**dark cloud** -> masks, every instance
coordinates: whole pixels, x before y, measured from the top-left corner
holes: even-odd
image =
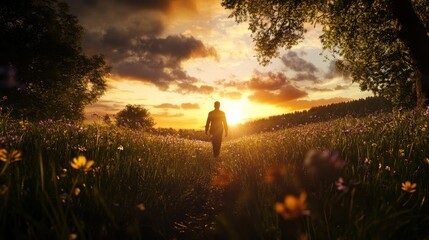
[[[152,114],[153,117],[162,118],[173,118],[182,117],[185,115],[182,113],[171,114],[168,112],[162,112],[164,113],[160,113]]]
[[[249,89],[254,90],[277,90],[279,89],[286,84],[287,80],[287,78],[284,74],[280,72],[276,73],[270,72],[262,74],[262,73],[256,71],[254,75],[250,80],[248,84]]]
[[[240,100],[242,98],[242,94],[239,92],[221,92],[220,95],[222,97],[228,98],[234,100]]]
[[[334,89],[328,88],[311,87],[307,87],[306,89],[308,90],[320,92],[327,92],[339,90],[345,90],[351,87],[349,86],[351,85],[338,85],[333,88]]]
[[[332,60],[329,64],[328,68],[328,72],[323,76],[327,79],[332,79],[338,77],[344,77],[345,79],[349,79],[350,75],[350,73],[346,72],[347,73],[342,73],[338,71],[337,64],[339,60]]]
[[[331,92],[334,90],[332,89],[327,88],[311,87],[307,87],[306,89],[311,91],[322,92]]]
[[[316,76],[312,73],[297,73],[294,78],[291,78],[292,81],[311,81],[315,83],[319,83],[320,81],[317,76]]]
[[[178,83],[186,87],[198,81],[195,77],[189,76],[185,70],[181,67],[182,63],[190,59],[210,57],[217,58],[217,54],[215,49],[206,46],[199,40],[191,36],[176,35],[163,38],[154,37],[144,38],[137,32],[130,29],[122,30],[114,28],[109,28],[105,33],[93,34],[88,47],[105,54],[113,68],[112,73],[122,77],[126,77],[147,82],[153,83],[162,90],[167,90],[171,83]],[[207,87],[200,90],[207,90]]]
[[[158,11],[167,14],[176,1],[174,0],[65,0],[71,7],[71,11],[79,16],[83,15],[88,14],[96,9],[103,9],[109,13],[109,10],[113,11],[116,9],[127,9],[137,11],[141,10],[152,11]],[[195,0],[181,0],[180,5],[184,8],[195,11]]]
[[[199,104],[195,103],[182,103],[181,106],[181,108],[187,110],[196,109],[200,109],[200,108]]]
[[[170,109],[180,109],[180,106],[178,105],[173,104],[169,103],[161,103],[163,104],[152,106],[155,108]]]
[[[183,9],[182,14],[188,11],[195,11],[195,0],[91,0],[87,1],[81,0],[68,0],[73,13],[77,15],[86,29],[84,40],[84,51],[90,54],[103,54],[108,62],[112,67],[112,74],[119,76],[152,83],[162,90],[168,90],[170,86],[184,83],[193,85],[199,80],[189,75],[182,67],[184,62],[191,59],[212,57],[217,60],[218,56],[215,49],[205,45],[202,41],[191,36],[175,35],[166,35],[164,31],[168,23],[169,10],[174,7],[174,11]],[[202,91],[207,89],[203,87]]]
[[[177,92],[181,93],[182,94],[194,93],[205,94],[209,94],[213,93],[214,89],[213,87],[208,85],[204,85],[198,86],[192,83],[186,82],[182,82],[177,84]]]
[[[308,95],[308,93],[297,88],[291,85],[284,85],[278,92],[274,92],[265,90],[259,90],[254,92],[253,94],[249,96],[249,100],[259,103],[266,104],[278,105],[282,105],[289,101],[297,99],[304,97]]]
[[[297,72],[301,72],[314,73],[318,71],[318,70],[315,65],[311,63],[300,57],[297,53],[293,51],[289,51],[287,54],[283,55],[281,59],[285,66]]]

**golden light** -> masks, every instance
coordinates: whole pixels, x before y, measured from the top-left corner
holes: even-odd
[[[234,112],[229,112],[226,117],[227,117],[228,126],[229,125],[234,125],[242,122],[243,121],[243,117],[241,113],[242,112],[236,111],[232,111]]]

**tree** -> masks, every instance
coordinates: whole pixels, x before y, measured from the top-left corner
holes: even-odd
[[[26,118],[30,120],[67,118],[74,120],[82,119],[84,107],[88,104],[92,103],[102,95],[106,89],[105,76],[110,72],[102,56],[86,56],[81,49],[83,29],[79,24],[77,18],[69,14],[68,6],[56,0],[4,0],[0,5],[0,69],[1,75],[0,94],[8,97],[6,104],[11,107],[13,115]],[[9,74],[12,68],[14,74]]]
[[[155,124],[148,110],[144,108],[139,105],[131,105],[129,104],[122,110],[116,114],[116,122],[117,126],[127,127],[133,129],[137,130],[138,129],[148,129],[152,128]]]
[[[288,49],[295,45],[302,39],[305,32],[304,23],[319,24],[323,25],[323,33],[320,37],[324,48],[331,50],[334,56],[342,60],[336,63],[340,70],[350,72],[353,81],[358,82],[362,90],[371,90],[398,103],[406,104],[411,102],[416,103],[417,96],[419,105],[428,104],[429,90],[429,39],[428,35],[429,23],[429,3],[424,0],[282,0],[223,0],[222,5],[226,8],[232,10],[231,17],[235,17],[237,22],[249,21],[249,27],[256,45],[257,57],[262,64],[267,64],[272,57],[278,56],[280,47]]]

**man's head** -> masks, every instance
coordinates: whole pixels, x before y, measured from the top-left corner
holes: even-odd
[[[217,111],[220,107],[220,102],[218,101],[217,101],[214,103],[214,107]]]

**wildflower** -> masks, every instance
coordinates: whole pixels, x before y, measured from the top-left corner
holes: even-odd
[[[405,155],[405,150],[403,149],[399,149],[399,155],[400,157],[404,157]]]
[[[78,158],[73,158],[73,161],[70,163],[72,167],[78,170],[87,171],[89,171],[94,163],[94,161],[93,160],[87,161],[86,157],[81,155],[82,156],[78,156]]]
[[[429,158],[427,157],[423,159],[424,162],[429,165]]]
[[[9,164],[20,160],[22,159],[22,155],[20,151],[16,150],[13,150],[9,152],[5,149],[0,149],[0,160],[6,163],[10,163]]]
[[[212,180],[212,184],[219,187],[225,187],[229,185],[232,181],[232,174],[231,174],[227,172],[223,169],[220,169],[219,172],[219,174],[213,177]]]
[[[9,98],[7,96],[3,96],[2,99],[4,101],[5,101]]]
[[[275,211],[279,214],[286,220],[292,220],[301,216],[308,215],[309,215],[309,211],[307,208],[307,195],[305,192],[301,192],[299,197],[298,197],[291,195],[286,195],[286,196],[283,203],[279,202],[276,203],[274,207]]]
[[[9,190],[8,186],[4,184],[0,187],[0,195],[5,195]]]
[[[124,148],[121,144],[120,147],[119,145],[117,149],[121,151],[125,150],[124,149]]]
[[[268,169],[264,178],[264,181],[269,184],[274,184],[276,180],[281,178],[282,177],[286,175],[286,167],[284,166],[280,166],[278,167],[272,167]]]
[[[412,193],[416,191],[416,185],[418,184],[414,183],[409,182],[411,181],[407,181],[403,183],[402,184],[402,190],[407,192]]]
[[[370,159],[366,158],[365,157],[364,164],[371,164],[372,161]]]
[[[139,209],[140,211],[144,211],[146,209],[144,204],[142,203],[141,203],[136,206],[138,210]]]
[[[335,183],[337,187],[337,190],[345,192],[348,192],[349,190],[349,186],[345,185],[345,182],[343,178],[341,176]]]
[[[390,172],[391,170],[390,166],[386,166],[385,169],[386,170]]]
[[[372,143],[371,146],[375,148],[376,146],[377,148],[377,144],[376,143]]]
[[[74,191],[74,195],[77,196],[79,195],[81,191],[80,188],[75,188]]]
[[[69,233],[69,240],[76,240],[78,237],[79,236],[75,233],[71,233],[70,235]]]

